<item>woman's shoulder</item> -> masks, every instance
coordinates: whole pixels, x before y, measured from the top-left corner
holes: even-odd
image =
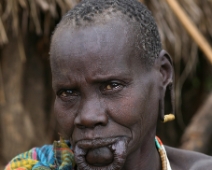
[[[207,170],[211,170],[212,168],[212,157],[201,153],[190,151],[179,149],[174,148],[166,146],[165,147],[167,154],[167,156],[170,162],[171,166],[173,170],[198,170],[202,169]]]

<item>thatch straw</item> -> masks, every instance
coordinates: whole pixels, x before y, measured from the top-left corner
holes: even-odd
[[[175,14],[181,22],[184,27],[190,35],[198,45],[204,53],[206,55],[206,59],[212,64],[212,50],[206,39],[204,37],[199,31],[197,28],[189,18],[182,8],[180,6],[176,0],[166,0],[168,4],[169,4],[171,8],[174,12]]]
[[[23,18],[28,18],[30,23],[29,23],[37,34],[42,34],[45,30],[40,26],[46,24],[40,19],[40,14],[43,13],[50,16],[47,17],[51,20],[55,20],[59,16],[60,16],[77,4],[79,0],[19,0],[15,1],[11,0],[3,1],[5,0],[0,0],[0,5],[4,9],[0,14],[2,21],[0,20],[0,31],[2,35],[0,37],[0,44],[6,43],[8,33],[4,30],[10,30],[11,25],[7,24],[7,20],[11,18],[12,24],[12,28],[14,32],[19,32],[19,30],[22,30],[23,25],[27,25],[27,23],[23,24],[23,21],[19,21],[19,17],[21,14]],[[175,62],[178,63],[182,58],[185,63],[189,60],[187,56],[191,56],[191,50],[195,44],[189,36],[170,8],[165,0],[138,0],[145,3],[149,7],[156,19],[159,26],[161,36],[164,46],[168,48],[174,56]],[[185,1],[183,0],[179,0],[180,4],[191,18],[195,25],[199,27],[201,32],[204,34],[212,36],[212,30],[210,29],[212,25],[212,21],[210,17],[212,13],[211,6],[212,8],[212,1],[205,1],[189,0]],[[57,10],[59,7],[60,11]]]

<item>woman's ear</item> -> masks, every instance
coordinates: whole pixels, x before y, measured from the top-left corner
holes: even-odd
[[[171,58],[169,54],[164,50],[162,50],[159,55],[158,60],[159,71],[161,75],[160,85],[160,89],[161,93],[160,92],[159,107],[159,117],[161,121],[164,121],[164,107],[166,90],[169,90],[169,93],[168,93],[170,96],[172,108],[172,114],[174,114],[174,83],[173,85],[174,79],[174,74],[173,63]]]
[[[168,85],[169,84],[173,82],[173,71],[174,73],[173,67],[173,63],[171,58],[169,54],[164,50],[163,49],[160,53],[158,58],[159,62],[160,72],[162,75],[162,85],[163,85],[165,89]]]

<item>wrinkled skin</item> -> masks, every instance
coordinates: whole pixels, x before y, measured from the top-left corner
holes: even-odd
[[[158,117],[158,109],[160,94],[160,88],[159,78],[162,78],[162,74],[155,69],[147,70],[139,55],[143,55],[138,51],[134,47],[136,35],[129,35],[128,32],[132,32],[133,28],[129,26],[121,20],[115,18],[100,24],[96,24],[89,26],[76,29],[77,28],[66,27],[58,29],[53,38],[51,54],[53,82],[53,87],[57,96],[55,102],[55,111],[60,127],[61,125],[63,135],[69,138],[75,150],[75,154],[77,163],[82,162],[81,167],[95,167],[99,167],[107,169],[119,169],[121,168],[130,169],[134,166],[138,167],[145,162],[147,155],[151,155],[155,160],[153,166],[159,165],[160,163],[158,154],[154,144],[155,128]],[[118,148],[101,151],[98,156],[101,160],[94,162],[89,166],[89,160],[97,158],[98,150],[91,151],[91,145],[79,147],[81,141],[100,140],[116,139],[112,143],[106,142],[102,147],[111,145],[116,148],[120,145],[123,149],[118,155]],[[106,165],[102,162],[110,160],[115,163]],[[83,155],[88,155],[88,160],[82,159]],[[121,162],[121,165],[114,167],[117,162]],[[117,155],[117,160],[115,159],[115,155]],[[92,146],[97,148],[100,146]],[[158,107],[152,107],[153,105]],[[111,158],[105,158],[112,156]]]
[[[76,28],[69,26],[58,28],[53,37],[51,47],[51,66],[52,70],[53,86],[56,96],[54,108],[57,120],[61,128],[60,130],[62,136],[69,139],[74,149],[76,162],[79,169],[93,170],[96,169],[108,170],[114,169],[139,170],[143,169],[148,170],[161,170],[161,164],[159,155],[155,147],[154,140],[158,117],[163,117],[163,113],[159,116],[159,101],[163,99],[167,85],[172,81],[173,70],[167,53],[163,51],[150,69],[146,69],[146,64],[142,58],[142,51],[135,48],[138,28],[134,25],[130,24],[117,16],[110,19],[100,18],[99,22],[83,27]]]

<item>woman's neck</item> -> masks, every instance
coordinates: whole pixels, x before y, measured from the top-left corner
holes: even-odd
[[[136,151],[135,151],[130,155],[127,158],[125,165],[122,169],[123,170],[139,170],[143,169],[148,170],[161,170],[161,161],[160,156],[157,149],[155,145],[155,139],[148,139],[150,140],[146,140],[144,144],[141,147],[141,148]]]

